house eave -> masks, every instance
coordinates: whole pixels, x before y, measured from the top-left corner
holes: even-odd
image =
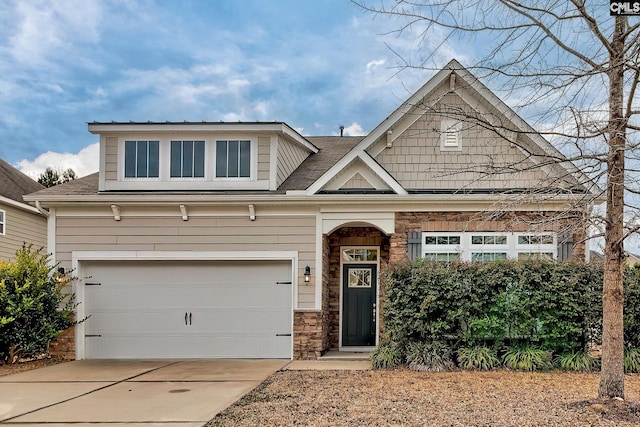
[[[0,195],[0,203],[4,204],[35,214],[40,215],[44,215],[35,207],[25,203],[21,203],[12,199]]]
[[[93,134],[138,133],[156,133],[161,134],[165,133],[186,132],[219,132],[230,133],[263,132],[276,133],[282,135],[303,146],[311,152],[316,153],[320,150],[293,128],[283,122],[175,122],[88,122],[88,131]]]
[[[317,194],[310,196],[306,195],[268,194],[188,194],[150,194],[130,193],[108,194],[64,196],[45,196],[29,197],[30,201],[38,201],[45,207],[69,206],[126,205],[160,206],[176,204],[184,204],[194,206],[210,205],[225,206],[250,204],[259,205],[300,206],[315,206],[319,208],[338,206],[348,206],[365,210],[373,206],[395,211],[411,209],[421,211],[431,210],[468,211],[483,209],[516,211],[529,210],[565,210],[590,203],[592,200],[585,200],[585,195],[563,194],[550,194],[528,199],[521,194],[506,195],[502,194],[409,194],[405,195],[391,194]]]

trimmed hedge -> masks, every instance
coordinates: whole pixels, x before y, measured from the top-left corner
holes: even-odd
[[[531,346],[556,354],[582,351],[589,342],[599,342],[601,332],[601,309],[602,269],[594,265],[540,261],[512,261],[489,263],[436,263],[420,260],[413,263],[388,266],[382,276],[384,340],[404,347],[413,342],[445,342],[454,350],[479,346],[500,349],[512,346]],[[640,303],[640,286],[635,286],[633,295]],[[628,323],[640,331],[640,323],[635,323],[635,318]],[[640,273],[632,277],[638,282]]]
[[[383,269],[381,276],[383,330],[379,350],[371,356],[375,367],[391,367],[408,362],[416,348],[441,349],[447,361],[455,354],[459,368],[490,369],[499,365],[509,366],[515,360],[524,361],[528,370],[552,367],[547,363],[552,357],[554,366],[564,369],[590,371],[598,368],[600,362],[589,354],[591,344],[601,344],[603,271],[600,265],[543,261],[504,261],[492,263],[435,263],[419,259],[413,263],[389,265]],[[640,266],[625,270],[625,369],[630,372],[640,371],[640,293]],[[543,363],[533,363],[538,355],[546,355]],[[433,351],[427,360],[435,361]],[[433,369],[435,365],[421,368]]]

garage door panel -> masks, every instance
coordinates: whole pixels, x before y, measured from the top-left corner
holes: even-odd
[[[192,313],[192,322],[189,328],[197,331],[210,330],[214,329],[223,332],[234,331],[246,333],[251,333],[257,331],[271,331],[275,333],[286,333],[291,331],[291,318],[289,313],[285,312],[286,307],[277,309],[255,308],[244,309],[241,311],[231,308],[227,308],[214,310],[196,311]]]
[[[93,285],[85,287],[85,313],[91,317],[85,322],[85,358],[97,358],[270,357],[290,358],[292,354],[292,287],[291,283],[292,270],[290,261],[94,261],[83,263],[83,273]]]
[[[86,321],[85,328],[86,334],[103,334],[107,331],[134,332],[144,333],[145,332],[158,330],[170,332],[173,331],[180,332],[184,329],[185,325],[184,319],[186,310],[170,313],[158,308],[153,310],[147,309],[143,309],[132,311],[111,311],[105,312],[93,311],[90,316]]]

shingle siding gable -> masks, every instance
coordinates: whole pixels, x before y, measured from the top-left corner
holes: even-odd
[[[548,172],[539,167],[521,151],[518,147],[495,132],[470,121],[462,123],[460,137],[461,151],[442,151],[441,146],[441,121],[450,118],[437,112],[448,110],[462,111],[471,117],[475,114],[473,108],[467,104],[456,93],[449,93],[433,106],[427,109],[422,116],[396,138],[390,148],[385,148],[376,156],[376,160],[407,190],[417,190],[432,189],[440,190],[477,189],[494,189],[501,190],[515,188],[550,187],[556,183],[556,176],[548,177]],[[527,138],[520,134],[519,138]]]

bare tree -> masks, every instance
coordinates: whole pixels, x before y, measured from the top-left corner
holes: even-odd
[[[639,230],[637,206],[625,203],[625,196],[640,194],[638,148],[639,114],[637,90],[640,73],[640,16],[610,15],[620,11],[618,4],[610,7],[610,2],[589,3],[585,0],[412,0],[381,1],[351,0],[356,4],[372,14],[395,18],[398,26],[394,32],[417,31],[419,40],[423,42],[444,33],[440,46],[464,39],[480,38],[477,63],[465,65],[486,77],[507,84],[520,98],[530,117],[536,115],[547,120],[554,115],[558,120],[553,128],[540,129],[556,143],[563,144],[562,151],[596,181],[602,181],[606,196],[606,212],[603,217],[604,257],[602,366],[598,396],[602,398],[624,397],[623,271],[625,257],[624,240]],[[429,50],[422,58],[407,58],[396,51],[402,67],[436,68],[438,48]],[[555,161],[551,153],[547,160]]]

